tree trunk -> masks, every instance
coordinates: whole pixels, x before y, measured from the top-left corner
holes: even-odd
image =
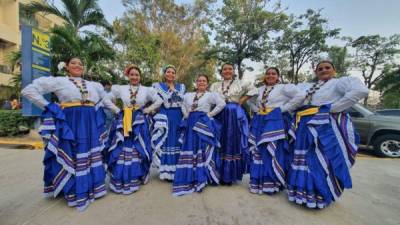
[[[242,70],[241,64],[242,60],[238,60],[237,64],[238,66],[238,70],[239,80],[242,80],[244,74]]]
[[[364,105],[367,106],[368,104],[367,105],[368,99],[369,96],[367,96],[364,100]]]

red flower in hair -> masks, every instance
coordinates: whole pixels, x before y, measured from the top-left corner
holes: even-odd
[[[127,76],[128,76],[129,73],[132,68],[134,68],[134,65],[130,65],[126,66],[126,67],[124,71],[124,75]]]

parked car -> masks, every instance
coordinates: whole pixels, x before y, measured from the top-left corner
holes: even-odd
[[[381,110],[376,110],[375,112],[380,115],[393,116],[400,116],[400,109],[383,109]]]
[[[386,157],[399,158],[400,156],[400,117],[394,116],[389,116],[381,115],[372,112],[360,104],[357,104],[348,110],[351,116],[354,123],[355,128],[360,136],[360,144],[365,146],[370,149],[372,148],[378,155]]]

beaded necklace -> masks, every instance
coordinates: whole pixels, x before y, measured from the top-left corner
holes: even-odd
[[[317,81],[317,82],[313,84],[313,85],[309,90],[308,88],[307,93],[305,99],[305,103],[308,105],[312,104],[311,103],[312,98],[313,96],[316,92],[317,91],[327,82],[325,81]]]
[[[138,85],[136,91],[131,90],[133,89],[132,85],[129,86],[130,96],[130,102],[132,106],[135,106],[136,104],[136,97],[139,90],[140,85],[139,87]]]
[[[266,106],[266,105],[268,101],[269,94],[271,93],[275,86],[273,86],[269,88],[267,87],[269,86],[266,86],[263,92],[262,98],[261,101],[262,106],[265,110]]]
[[[191,109],[193,112],[198,106],[198,102],[201,97],[204,96],[205,92],[202,92],[199,96],[197,92],[195,95]]]
[[[88,90],[87,89],[86,81],[83,79],[81,79],[81,84],[80,84],[75,80],[71,78],[68,79],[79,89],[79,90],[81,94],[82,100],[81,102],[84,103],[88,102],[89,94]]]
[[[222,87],[221,85],[222,93],[224,95],[226,103],[227,101],[228,103],[228,99],[229,100],[227,95],[231,86],[234,81],[234,79],[232,79],[229,83],[227,87],[226,86],[226,90],[225,88],[224,85],[225,87],[224,83],[226,82],[222,81]]]

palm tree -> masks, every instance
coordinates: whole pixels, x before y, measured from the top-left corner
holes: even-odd
[[[59,8],[52,3],[33,2],[22,6],[24,11],[28,17],[37,13],[51,14],[63,19],[65,22],[64,26],[56,25],[50,30],[52,34],[50,42],[52,57],[52,70],[53,74],[57,74],[57,66],[58,62],[63,61],[70,57],[77,56],[81,57],[85,63],[89,77],[89,79],[99,79],[103,76],[110,73],[105,66],[105,61],[113,59],[115,55],[115,51],[103,37],[95,33],[87,31],[81,31],[83,27],[92,25],[104,28],[110,33],[114,32],[112,26],[106,21],[103,13],[98,4],[98,0],[61,0],[63,6]]]
[[[98,0],[61,0],[63,6],[62,9],[57,8],[54,4],[45,3],[37,2],[32,2],[26,5],[22,5],[22,10],[26,12],[28,16],[40,12],[46,14],[51,14],[63,19],[67,25],[71,26],[73,31],[77,34],[81,28],[86,26],[93,25],[105,28],[112,33],[112,27],[106,20],[102,11],[98,5]]]
[[[110,62],[109,61],[113,60],[115,56],[115,51],[103,37],[95,33],[88,31],[84,31],[82,37],[72,32],[73,27],[67,25],[65,26],[55,26],[52,30],[51,43],[53,71],[57,71],[57,62],[64,61],[69,58],[75,56],[79,56],[84,61],[87,72],[88,78],[97,80],[105,76],[110,76],[111,73],[107,66]]]
[[[9,54],[7,56],[7,60],[11,68],[12,77],[11,80],[11,85],[13,86],[13,90],[17,96],[18,100],[20,98],[21,84],[22,79],[20,69],[21,71],[21,61],[20,63],[21,57],[21,50],[16,50],[18,51],[13,51]],[[17,72],[16,70],[17,68]]]

